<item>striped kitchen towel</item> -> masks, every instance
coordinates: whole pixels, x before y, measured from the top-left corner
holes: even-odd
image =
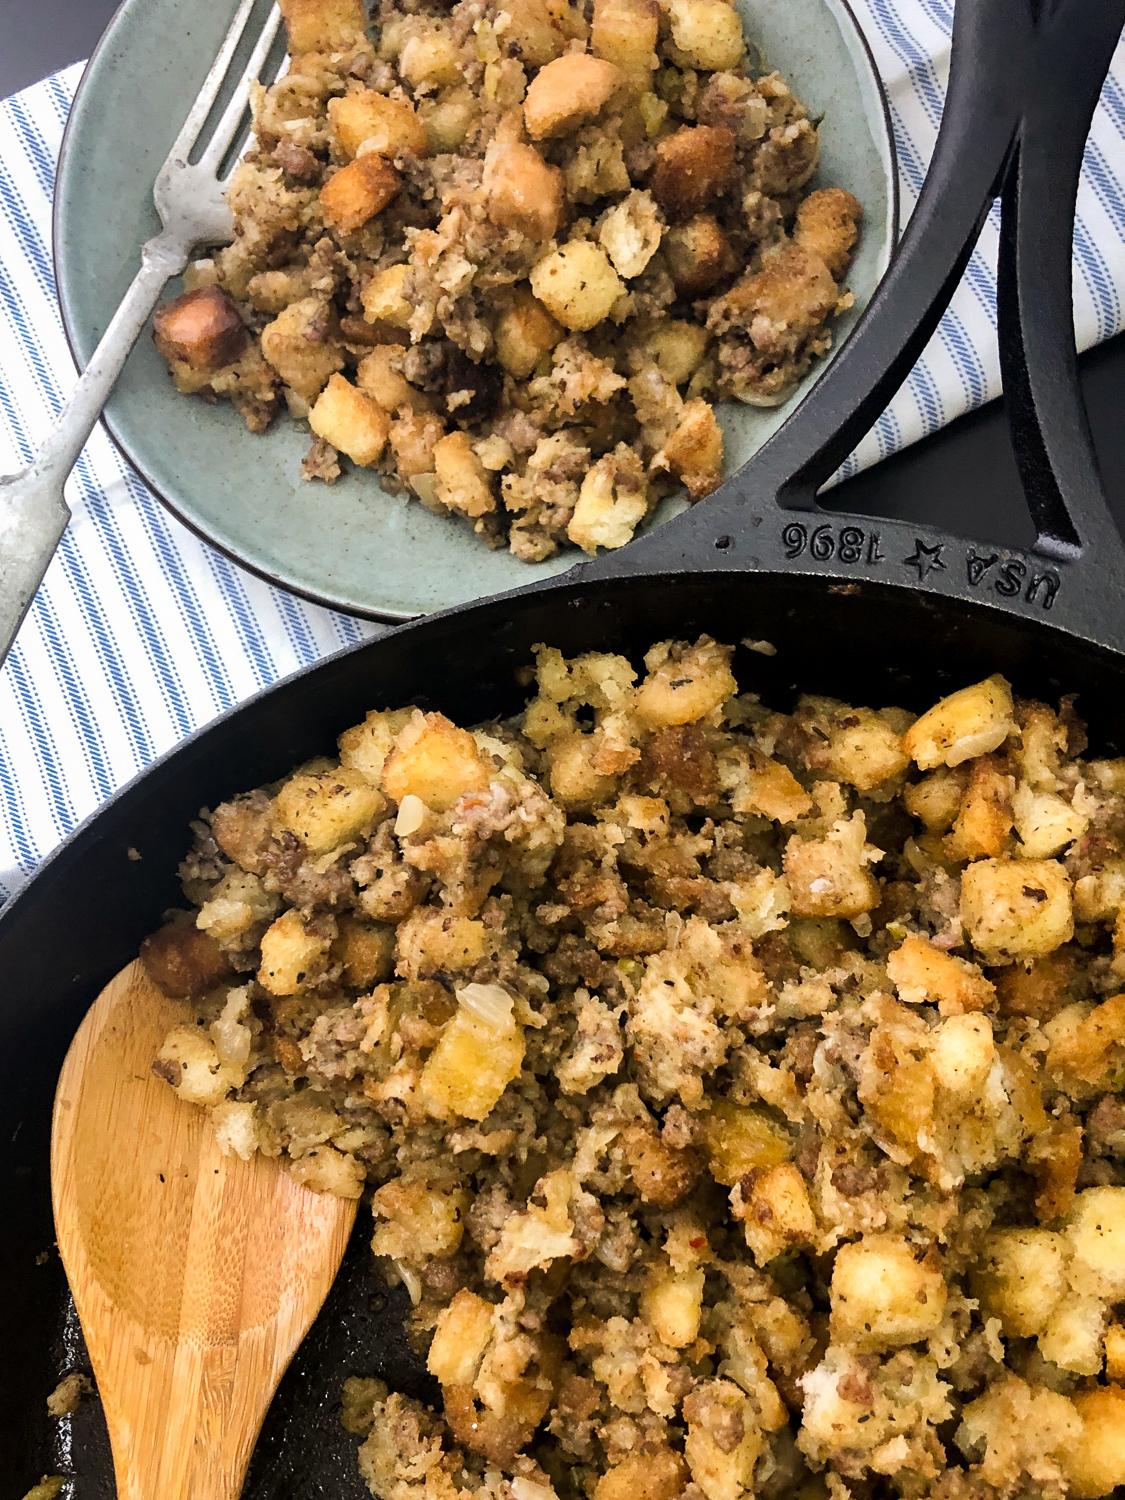
[[[99,429],[90,440],[67,490],[74,518],[0,677],[0,901],[11,894],[57,844],[119,786],[206,721],[282,676],[380,628],[303,602],[243,572],[205,545],[163,510]],[[82,69],[80,64],[0,104],[0,474],[27,463],[75,378],[55,299],[50,260],[50,215],[55,165],[68,110]],[[851,474],[999,394],[994,299],[997,218],[992,216],[953,304],[906,386],[844,467]],[[1086,154],[1075,238],[1075,302],[1078,342],[1083,349],[1125,327],[1125,54],[1119,48]],[[904,213],[917,197],[941,118],[952,15],[951,0],[852,0],[887,87],[898,148]]]

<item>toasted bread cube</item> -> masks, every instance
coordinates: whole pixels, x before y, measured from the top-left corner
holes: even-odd
[[[1015,729],[1010,685],[1002,676],[995,676],[955,692],[924,713],[908,730],[903,742],[907,752],[923,771],[940,765],[955,766],[965,761],[997,750]]]
[[[409,264],[403,263],[387,269],[373,277],[361,294],[365,320],[370,323],[384,322],[398,328],[408,328],[414,308],[404,294],[404,285],[410,270]]]
[[[724,70],[738,67],[746,47],[739,11],[725,0],[670,0],[669,9],[673,42],[689,67],[708,70]]]
[[[490,483],[488,472],[475,452],[467,434],[459,430],[444,437],[436,443],[433,452],[435,472],[437,476],[437,496],[440,502],[450,509],[471,517],[479,517],[496,509],[496,499]]]
[[[244,1079],[244,1074],[221,1061],[216,1047],[206,1031],[194,1026],[179,1026],[168,1033],[157,1055],[158,1061],[166,1066],[160,1076],[177,1076],[174,1085],[183,1101],[209,1107],[218,1106],[230,1089],[240,1087]]]
[[[337,918],[338,933],[331,949],[331,957],[342,964],[344,982],[351,988],[368,990],[390,978],[394,968],[395,930],[392,926],[345,913]]]
[[[455,1253],[464,1237],[463,1216],[471,1201],[466,1189],[441,1187],[421,1181],[399,1178],[384,1185],[372,1195],[372,1211],[378,1221],[372,1240],[372,1252],[409,1263],[422,1264],[431,1259],[446,1259]]]
[[[544,0],[505,0],[504,9],[510,19],[502,34],[502,42],[505,48],[530,68],[540,68],[557,58],[564,51],[567,39],[560,23]]]
[[[638,276],[648,265],[659,246],[662,233],[662,223],[650,193],[633,190],[602,217],[599,230],[599,240],[619,274],[627,279]]]
[[[568,808],[604,801],[612,796],[616,783],[614,777],[597,772],[592,762],[597,747],[593,737],[577,730],[562,734],[552,740],[547,751],[552,796]]]
[[[291,907],[274,921],[261,939],[261,965],[257,973],[258,982],[272,994],[280,996],[293,995],[312,984],[324,972],[330,939],[307,930],[297,910]]]
[[[839,302],[839,290],[823,261],[804,246],[785,242],[764,254],[761,269],[746,274],[711,304],[707,325],[721,332],[732,326],[746,329],[754,346],[764,353],[776,356],[795,354],[806,336],[820,327]]]
[[[585,53],[570,53],[556,59],[540,69],[528,88],[524,104],[524,119],[528,133],[534,141],[561,136],[576,130],[580,124],[597,116],[609,102],[622,94],[627,86],[624,74],[612,63]]]
[[[1125,1387],[1114,1384],[1078,1392],[1071,1400],[1082,1422],[1081,1436],[1063,1452],[1063,1464],[1070,1481],[1070,1494],[1077,1500],[1094,1500],[1125,1483]]]
[[[434,454],[437,444],[445,434],[444,422],[434,413],[416,410],[403,412],[391,423],[390,440],[398,470],[410,483],[420,476],[434,476],[435,465]]]
[[[1125,1040],[1125,993],[1105,1000],[1073,1029],[1054,1040],[1047,1055],[1046,1066],[1051,1073],[1069,1074],[1095,1086],[1102,1083],[1110,1063],[1109,1050]]]
[[[656,48],[659,31],[660,10],[656,0],[594,0],[591,40],[591,53],[619,67],[634,93],[643,93],[651,89],[651,79],[657,65]]]
[[[197,372],[216,371],[237,360],[245,348],[249,335],[233,300],[225,290],[213,283],[185,292],[157,309],[153,319],[153,336],[158,350],[169,361],[181,361]]]
[[[344,731],[337,740],[342,765],[360,772],[369,783],[375,786],[380,785],[385,762],[393,747],[395,738],[412,717],[413,710],[370,711],[363,722]]]
[[[486,152],[483,178],[488,216],[498,227],[517,231],[530,239],[540,242],[554,238],[562,217],[565,197],[562,173],[558,168],[548,165],[534,146],[525,143],[494,141]]]
[[[467,87],[444,91],[439,97],[423,99],[419,106],[419,114],[425,128],[430,154],[456,153],[462,147],[470,129],[480,112],[479,102]]]
[[[386,444],[390,429],[390,417],[378,404],[339,374],[333,374],[310,412],[308,420],[313,432],[349,457],[357,466],[370,466],[380,457]]]
[[[485,958],[488,948],[488,934],[483,922],[465,917],[451,916],[445,908],[422,907],[417,909],[397,926],[395,937],[396,965],[401,976],[409,980],[427,979],[439,974],[457,974],[472,969]]]
[[[439,713],[424,714],[417,710],[400,734],[383,770],[383,785],[389,796],[400,804],[405,796],[414,795],[436,812],[446,812],[466,792],[485,790],[489,783],[489,771],[471,734],[457,727]]]
[[[929,832],[944,833],[952,827],[957,818],[968,782],[968,768],[953,769],[938,767],[904,790],[904,800],[907,810],[922,822]]]
[[[971,1108],[973,1100],[980,1097],[997,1057],[991,1023],[987,1017],[979,1014],[948,1015],[931,1033],[932,1043],[929,1059],[935,1083],[944,1096],[958,1108]]]
[[[497,357],[504,368],[519,380],[531,374],[541,356],[555,347],[565,337],[565,331],[527,287],[522,286],[515,288],[511,300],[498,317],[495,333]]]
[[[299,772],[289,778],[277,794],[274,806],[277,823],[300,837],[310,855],[324,854],[345,844],[366,838],[376,820],[386,807],[386,799],[359,771],[342,766],[337,769],[315,773]]]
[[[661,458],[671,471],[682,480],[693,500],[701,499],[718,487],[722,476],[723,436],[711,405],[700,397],[685,403],[675,429],[661,450]]]
[[[748,1396],[730,1380],[714,1379],[699,1383],[684,1401],[684,1414],[688,1421],[685,1454],[694,1481],[707,1500],[738,1500],[753,1489],[754,1470],[765,1444],[757,1413]]]
[[[458,51],[449,21],[433,20],[416,29],[411,28],[411,33],[404,42],[398,60],[399,74],[415,89],[423,86],[440,88],[457,86],[464,81],[459,62]]]
[[[701,1318],[705,1273],[703,1267],[678,1273],[674,1271],[659,1278],[641,1294],[640,1305],[641,1313],[659,1340],[672,1348],[682,1348],[692,1343],[698,1335]]]
[[[713,715],[738,689],[730,667],[730,649],[717,644],[707,636],[702,636],[692,647],[677,647],[670,641],[658,643],[645,654],[645,663],[648,674],[636,691],[636,712],[645,726],[655,729],[695,722]]]
[[[354,46],[365,35],[366,17],[362,0],[279,0],[279,8],[285,21],[289,44],[288,51],[292,57],[308,53],[327,53],[344,51]]]
[[[270,270],[258,273],[250,278],[246,292],[252,305],[257,311],[275,316],[292,303],[308,295],[309,289],[307,277],[303,268]]]
[[[366,1176],[363,1166],[354,1156],[338,1150],[328,1142],[315,1147],[290,1165],[290,1175],[300,1184],[310,1190],[348,1199],[358,1199],[362,1194]]]
[[[320,198],[321,209],[328,224],[341,233],[351,233],[360,228],[390,203],[401,187],[401,177],[383,157],[373,151],[355,159],[331,176],[321,189]]]
[[[571,241],[540,261],[532,270],[529,279],[533,293],[558,322],[572,331],[587,331],[604,319],[626,289],[602,249],[587,241]]]
[[[1070,1275],[1072,1287],[1079,1293],[1119,1300],[1125,1295],[1125,1186],[1099,1186],[1077,1193],[1066,1231],[1074,1254]]]
[[[1032,958],[1048,953],[1071,938],[1074,930],[1069,875],[1057,861],[1036,861],[988,859],[974,862],[963,871],[960,919],[972,943],[988,963],[1003,964],[1019,958]]]
[[[787,767],[752,747],[748,752],[746,773],[732,793],[732,806],[736,812],[742,814],[756,812],[772,820],[785,823],[794,821],[810,812],[813,806],[812,799]]]
[[[903,749],[901,737],[887,720],[869,708],[848,709],[839,722],[832,723],[829,744],[829,769],[834,776],[862,791],[870,791],[902,773],[909,764],[909,758]]]
[[[425,126],[409,103],[389,98],[372,90],[363,90],[330,99],[327,108],[331,131],[335,144],[345,156],[356,157],[362,145],[390,160],[404,152],[423,158],[427,153],[428,142]]]
[[[887,972],[901,999],[908,1004],[936,1003],[944,1017],[990,1009],[995,1001],[996,989],[976,965],[933,947],[926,939],[912,933],[887,958]]]
[[[1071,1295],[1062,1300],[1051,1313],[1037,1341],[1043,1358],[1063,1369],[1079,1375],[1092,1376],[1100,1373],[1103,1362],[1103,1338],[1107,1314],[1106,1304],[1099,1297]]]
[[[633,1452],[604,1472],[595,1485],[593,1500],[675,1500],[686,1486],[689,1477],[686,1465],[681,1455],[666,1446],[656,1447],[654,1451],[647,1445],[644,1452]]]
[[[319,297],[307,297],[289,305],[261,333],[262,354],[284,382],[308,402],[314,402],[332,374],[344,368],[345,359],[338,348],[311,335],[322,320],[324,304]]]
[[[1016,831],[1021,842],[1016,853],[1031,859],[1046,858],[1058,854],[1085,834],[1090,820],[1055,792],[1047,791],[1033,792],[1025,781],[1016,788],[1013,804]]]
[[[592,555],[600,546],[610,549],[622,546],[632,538],[635,529],[648,511],[648,496],[643,464],[627,445],[621,444],[614,454],[602,456],[585,474],[567,532],[569,539]]]
[[[797,835],[789,840],[784,853],[784,870],[791,897],[791,911],[795,916],[855,918],[874,908],[879,902],[879,885],[865,867],[865,821],[862,813],[857,812],[849,819],[837,820],[825,838],[802,840]]]
[[[462,1006],[447,1025],[423,1069],[420,1085],[420,1095],[423,1106],[431,1117],[442,1120],[460,1116],[480,1122],[491,1112],[508,1086],[520,1073],[525,1051],[524,1032],[512,1019],[494,1026]]]
[[[1003,773],[991,756],[982,756],[972,762],[969,783],[952,832],[945,845],[949,857],[958,861],[1001,856],[1005,851],[1013,820],[1012,815],[1013,778]]]
[[[694,324],[674,318],[655,324],[645,331],[634,347],[639,360],[653,362],[669,384],[680,386],[687,382],[698,367],[705,353],[708,337],[706,330]]]
[[[842,1245],[837,1252],[831,1280],[831,1329],[833,1340],[873,1350],[893,1348],[920,1340],[936,1329],[944,1316],[947,1291],[941,1272],[919,1261],[914,1247],[898,1234],[866,1234],[859,1242]]]
[[[1066,1267],[1071,1251],[1064,1235],[1037,1228],[1006,1228],[990,1232],[985,1239],[971,1282],[973,1295],[979,1297],[984,1315],[1000,1318],[1005,1337],[1031,1337],[1042,1331],[1051,1314],[1067,1293]]]
[[[141,960],[150,979],[167,995],[172,998],[198,1000],[231,976],[227,958],[213,936],[188,920],[176,920],[167,924],[145,939],[141,947]]]
[[[784,1252],[815,1242],[816,1225],[805,1182],[798,1168],[792,1162],[784,1162],[744,1177],[731,1193],[733,1217],[742,1221],[746,1242],[759,1266],[764,1266]]]
[[[858,232],[857,223],[862,217],[862,207],[853,195],[839,188],[827,188],[811,193],[799,207],[794,235],[797,242],[810,248],[823,260],[838,281],[845,273]]]
[[[427,1360],[428,1371],[444,1386],[469,1386],[474,1382],[486,1349],[492,1337],[493,1306],[475,1293],[463,1288],[439,1314]]]
[[[431,410],[429,398],[406,380],[394,366],[402,352],[398,345],[378,345],[360,361],[356,373],[356,382],[360,390],[369,397],[385,412],[392,415],[402,408],[423,412]]]
[[[735,137],[726,127],[686,126],[659,140],[656,149],[656,161],[648,187],[657,201],[674,219],[686,219],[703,211],[724,187],[734,165]],[[712,1],[732,15],[741,32],[737,12],[720,0]]]
[[[726,235],[712,214],[697,214],[681,224],[674,225],[665,235],[663,241],[666,260],[677,292],[681,297],[693,298],[701,295],[734,274],[738,267],[738,261]]]

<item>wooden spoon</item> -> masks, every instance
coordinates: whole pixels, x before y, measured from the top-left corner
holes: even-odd
[[[255,1439],[282,1374],[320,1308],[338,1269],[355,1217],[356,1203],[310,1191],[296,1183],[278,1161],[255,1156],[249,1163],[219,1152],[206,1111],[183,1103],[150,1069],[167,1030],[184,1020],[184,1005],[166,999],[135,962],[113,980],[85,1016],[65,1060],[56,1093],[52,1139],[52,1185],[57,1239],[91,1357],[112,1443],[119,1500],[232,1500],[239,1495]]]

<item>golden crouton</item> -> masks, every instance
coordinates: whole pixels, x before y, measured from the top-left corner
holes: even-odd
[[[439,501],[450,509],[472,517],[479,517],[496,509],[496,499],[489,480],[488,472],[474,451],[467,435],[459,430],[439,439],[434,448],[434,468],[437,478],[436,494]]]
[[[663,244],[668,267],[678,294],[686,298],[693,298],[701,295],[736,272],[738,261],[726,235],[712,214],[697,214],[681,224],[674,225],[664,236]]]
[[[997,750],[1015,729],[1010,686],[1003,677],[997,675],[949,695],[917,719],[903,738],[906,751],[924,771],[939,765],[956,766],[965,761]]]
[[[442,20],[423,20],[419,18],[404,41],[398,58],[398,69],[403,78],[415,89],[423,87],[452,87],[464,82],[460,66],[458,48],[449,22]]]
[[[605,318],[625,288],[602,248],[588,241],[576,240],[564,245],[541,261],[531,271],[529,279],[533,293],[558,322],[572,331],[589,331]]]
[[[594,554],[598,547],[617,548],[628,542],[649,508],[647,484],[643,463],[628,445],[619,444],[614,453],[603,456],[587,472],[583,479],[576,505],[567,529],[568,538],[588,552]]]
[[[308,931],[296,908],[290,908],[277,918],[263,936],[261,942],[261,964],[257,976],[258,982],[273,995],[282,996],[292,995],[314,983],[326,968],[330,938],[318,932]]]
[[[887,958],[887,973],[902,1000],[908,1004],[937,1003],[942,1015],[956,1015],[990,1009],[996,1001],[996,987],[985,977],[978,966],[934,947],[925,938],[912,934]]]
[[[388,205],[401,187],[401,177],[378,153],[370,152],[354,160],[330,177],[321,190],[320,201],[322,211],[329,224],[342,233],[354,232]]]
[[[821,258],[803,246],[787,243],[765,256],[761,270],[744,276],[712,303],[707,326],[720,332],[732,327],[746,328],[755,347],[764,353],[780,358],[797,350],[810,332],[817,328],[837,305],[839,293],[833,277]]]
[[[464,1233],[463,1215],[469,1204],[469,1195],[463,1188],[449,1188],[401,1178],[384,1185],[372,1195],[371,1206],[377,1222],[371,1245],[375,1255],[386,1255],[396,1260],[418,1263],[434,1258],[447,1258],[456,1252]]]
[[[834,1340],[874,1350],[894,1348],[924,1338],[942,1323],[948,1290],[940,1271],[927,1265],[924,1252],[896,1234],[867,1234],[859,1242],[842,1245],[837,1252],[831,1280],[831,1331]]]
[[[511,1018],[493,1024],[462,1006],[447,1025],[423,1070],[420,1086],[421,1100],[428,1114],[437,1120],[459,1116],[478,1121],[483,1120],[496,1105],[504,1091],[521,1070],[525,1049],[523,1031]]]
[[[315,52],[326,53],[345,50],[354,46],[365,35],[366,17],[362,0],[279,0],[279,8],[285,21],[289,44],[288,49],[292,56]]]
[[[672,218],[685,219],[702,212],[723,189],[734,165],[735,137],[724,127],[686,126],[659,140],[656,150],[656,162],[649,184],[653,196]],[[737,18],[737,13],[724,4],[725,9]]]
[[[450,1304],[439,1312],[433,1339],[427,1358],[427,1369],[443,1385],[471,1385],[475,1379],[482,1358],[492,1335],[493,1306],[483,1298],[466,1289],[460,1289]]]
[[[386,323],[396,328],[407,329],[414,311],[413,305],[404,294],[404,284],[411,268],[402,262],[379,273],[368,282],[361,295],[365,321],[372,323]]]
[[[693,501],[701,499],[717,488],[722,479],[723,436],[711,405],[700,397],[685,403],[676,427],[660,451],[661,459],[684,483]]]
[[[317,773],[299,772],[288,779],[277,794],[274,805],[277,822],[300,838],[310,854],[319,855],[365,837],[386,806],[386,798],[357,771],[344,766]]]
[[[862,207],[853,195],[839,188],[826,188],[810,194],[798,208],[794,238],[796,242],[811,249],[821,258],[835,278],[839,279],[847,268],[858,232],[857,225],[862,216]]]
[[[950,858],[957,861],[1001,856],[1005,852],[1013,821],[1012,801],[1015,783],[993,756],[981,756],[973,761],[968,785],[952,832],[944,843]]]
[[[498,360],[509,373],[521,379],[531,374],[541,356],[555,347],[565,336],[565,330],[527,287],[517,287],[498,318],[494,334]]]
[[[643,1453],[630,1453],[600,1476],[592,1500],[676,1500],[688,1481],[687,1467],[681,1455],[667,1446],[661,1445],[650,1451],[647,1446]]]
[[[655,54],[659,29],[660,10],[656,0],[594,0],[591,40],[591,50],[595,56],[616,65],[624,75],[633,91],[641,94],[649,89],[657,60]]]
[[[691,723],[712,715],[738,689],[730,669],[730,651],[703,635],[692,648],[675,648],[671,642],[663,642],[650,649],[644,658],[648,674],[637,690],[636,711],[643,723],[654,729]]]
[[[700,1268],[681,1272],[672,1271],[656,1280],[640,1295],[640,1312],[660,1341],[672,1348],[682,1348],[692,1343],[698,1334],[701,1319],[705,1272]]]
[[[1071,1400],[1082,1424],[1080,1438],[1063,1452],[1063,1462],[1070,1485],[1070,1494],[1077,1500],[1090,1500],[1109,1493],[1125,1482],[1125,1386],[1112,1384],[1077,1392]]]
[[[345,363],[342,352],[316,335],[326,322],[326,304],[318,297],[307,297],[289,305],[261,333],[262,353],[284,382],[308,402],[314,401],[332,374],[342,369]]]
[[[792,1162],[783,1162],[776,1165],[748,1173],[735,1187],[731,1194],[732,1216],[742,1222],[746,1242],[759,1266],[765,1266],[780,1254],[815,1241],[816,1225],[805,1181],[797,1167]]]
[[[504,10],[510,19],[502,34],[503,46],[530,68],[540,68],[557,58],[565,49],[567,39],[559,19],[544,0],[504,0]]]
[[[741,16],[735,6],[724,0],[670,0],[668,9],[674,46],[683,56],[683,62],[693,69],[716,70],[733,69],[739,65],[745,50]]]
[[[865,823],[863,813],[857,812],[849,819],[837,820],[825,838],[803,840],[796,835],[787,842],[784,855],[784,870],[791,897],[791,910],[795,916],[855,918],[874,908],[879,902],[879,885],[866,868]]]
[[[534,141],[569,134],[582,123],[593,118],[626,87],[626,79],[621,70],[611,62],[583,53],[570,53],[549,63],[538,72],[528,88],[524,104],[524,119],[528,133]]]
[[[456,726],[439,713],[416,712],[400,733],[383,769],[383,784],[389,796],[400,804],[405,796],[414,795],[435,812],[447,811],[464,793],[486,789],[490,774],[472,735]]]
[[[1002,964],[1018,958],[1032,958],[1048,953],[1072,937],[1074,929],[1069,876],[1058,861],[1036,861],[985,859],[969,864],[962,877],[960,919],[971,941],[989,963]]]
[[[563,213],[564,203],[563,177],[559,169],[547,164],[534,146],[518,142],[498,142],[493,143],[486,154],[483,181],[486,194],[486,209],[490,220],[500,228],[515,230],[536,242],[554,238]]]
[[[248,334],[234,301],[223,288],[210,284],[185,292],[157,309],[153,319],[153,336],[158,350],[168,360],[183,361],[194,371],[216,371],[238,359],[246,345]]]
[[[390,418],[378,404],[339,374],[333,374],[309,414],[309,424],[314,433],[348,456],[358,466],[365,467],[375,463],[384,450],[390,430]]]
[[[344,156],[355,157],[363,145],[387,158],[393,158],[404,151],[420,157],[427,155],[427,138],[425,126],[409,103],[387,97],[372,90],[362,90],[328,100],[327,110],[334,141]]]
[[[1030,1337],[1040,1332],[1052,1312],[1067,1292],[1066,1267],[1070,1252],[1063,1234],[1037,1228],[1006,1228],[990,1232],[986,1238],[971,1281],[973,1294],[979,1298],[986,1316],[1000,1317],[1005,1337]]]
[[[429,398],[405,379],[395,366],[402,352],[397,345],[377,345],[360,362],[356,371],[356,383],[361,391],[372,399],[385,412],[392,415],[404,408],[425,413],[432,408]]]

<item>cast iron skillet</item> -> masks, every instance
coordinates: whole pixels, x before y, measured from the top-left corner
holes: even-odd
[[[784,429],[709,501],[620,553],[579,567],[563,578],[398,628],[288,680],[182,744],[83,826],[0,916],[0,1285],[5,1292],[0,1387],[0,1500],[16,1500],[42,1472],[78,1473],[83,1500],[114,1493],[98,1404],[88,1401],[71,1422],[50,1424],[42,1402],[59,1376],[85,1360],[52,1238],[48,1185],[49,1114],[58,1068],[82,1012],[180,896],[175,874],[197,808],[280,776],[299,761],[332,748],[336,735],[370,708],[417,702],[468,724],[518,707],[515,673],[539,640],[573,653],[595,648],[633,655],[668,635],[774,643],[775,657],[740,649],[734,668],[741,686],[785,707],[797,687],[874,705],[926,706],[943,692],[999,669],[1022,691],[1044,698],[1075,691],[1100,752],[1125,748],[1125,553],[1105,506],[1076,379],[1070,292],[1070,241],[1079,163],[1092,112],[1125,16],[1125,0],[958,0],[949,99],[931,171],[898,256],[856,331]],[[962,271],[995,194],[1003,200],[1000,294],[1003,367],[1017,454],[1038,541],[1028,553],[973,545],[932,529],[834,516],[816,507],[815,492],[878,414],[920,353]],[[271,1411],[243,1493],[254,1500],[362,1500],[366,1493],[334,1411],[343,1377],[378,1372],[401,1390],[428,1395],[427,1378],[401,1338],[401,1308],[371,1281],[362,1226],[326,1310],[288,1374]]]

